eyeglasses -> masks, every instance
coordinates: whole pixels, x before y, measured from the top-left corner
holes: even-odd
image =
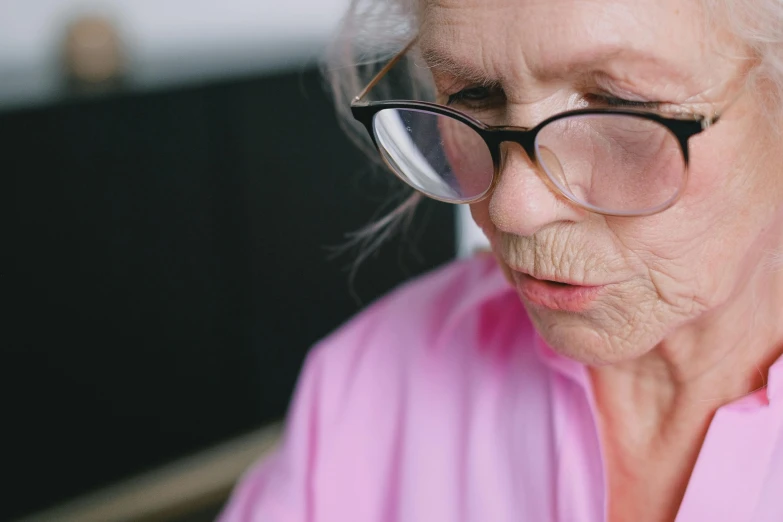
[[[365,127],[382,158],[393,173],[408,185],[430,198],[450,203],[462,204],[478,202],[490,195],[498,180],[501,167],[501,144],[516,143],[522,147],[545,183],[555,194],[588,211],[611,216],[644,216],[661,212],[674,204],[683,192],[688,177],[689,139],[718,122],[720,115],[667,116],[655,112],[635,109],[607,108],[571,110],[552,116],[531,128],[489,126],[457,110],[439,104],[419,101],[363,101],[369,92],[406,53],[415,40],[392,59],[351,102],[352,115]]]

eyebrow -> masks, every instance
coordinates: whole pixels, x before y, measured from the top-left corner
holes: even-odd
[[[494,85],[500,83],[498,78],[494,78],[487,74],[486,71],[457,59],[451,55],[436,48],[427,48],[420,51],[427,68],[429,68],[437,78],[437,73],[450,76],[461,81],[473,83],[485,86]]]
[[[587,54],[570,61],[558,64],[556,68],[548,70],[538,69],[532,71],[533,75],[543,81],[559,78],[572,77],[581,81],[587,80],[591,81],[596,77],[596,73],[606,72],[610,77],[616,76],[608,72],[608,68],[598,66],[601,64],[606,64],[616,60],[627,60],[632,62],[654,64],[659,67],[661,76],[681,81],[688,77],[680,71],[673,71],[665,66],[658,57],[632,49],[621,47],[604,49],[591,55]],[[491,86],[500,85],[502,78],[494,77],[488,74],[485,70],[454,56],[448,52],[437,48],[431,47],[420,50],[422,58],[432,72],[439,87],[444,83],[443,75],[455,83],[460,82],[472,83],[484,86]]]

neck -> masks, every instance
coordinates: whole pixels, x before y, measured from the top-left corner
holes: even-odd
[[[651,498],[668,498],[670,503],[661,520],[676,512],[710,423],[717,409],[726,404],[763,388],[766,384],[769,367],[783,354],[783,322],[779,316],[783,300],[783,271],[759,267],[722,306],[679,328],[647,354],[634,360],[590,370],[600,421],[608,471],[610,491],[626,491],[635,482],[645,489],[644,496]],[[655,488],[655,480],[660,490],[651,495],[650,488]],[[632,513],[622,513],[621,518]]]
[[[663,420],[680,410],[687,410],[689,415],[701,410],[705,415],[711,414],[720,407],[765,386],[768,369],[783,353],[783,322],[780,311],[783,307],[783,271],[774,271],[760,267],[724,305],[714,309],[678,329],[647,354],[631,361],[590,369],[599,407],[606,406],[606,414],[623,411],[630,414]]]

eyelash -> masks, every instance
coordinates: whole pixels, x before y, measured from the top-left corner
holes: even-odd
[[[450,106],[459,103],[464,103],[473,106],[482,106],[488,103],[488,100],[494,96],[502,93],[499,89],[490,87],[479,86],[477,87],[470,87],[449,95],[447,103]],[[493,92],[493,90],[498,91],[500,92]]]
[[[478,108],[490,104],[490,99],[496,96],[502,96],[503,92],[498,88],[480,86],[467,88],[452,94],[448,96],[447,105],[451,106],[457,103],[463,103]],[[588,94],[583,98],[589,103],[612,108],[625,108],[655,110],[660,109],[661,103],[657,102],[628,100],[609,95],[597,94]]]
[[[629,108],[636,109],[657,110],[662,106],[661,102],[628,100],[609,95],[590,94],[585,96],[585,99],[589,102],[597,102],[597,104],[613,108]]]

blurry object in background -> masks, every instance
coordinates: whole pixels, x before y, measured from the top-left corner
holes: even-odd
[[[34,0],[0,1],[0,111],[16,107],[26,107],[61,101],[69,95],[63,81],[64,34],[70,23],[84,16],[107,18],[119,31],[124,72],[127,80],[122,91],[140,91],[183,86],[230,78],[240,79],[261,74],[295,71],[320,55],[349,0],[290,0],[283,2],[264,0],[210,0],[194,2],[190,0],[144,1],[134,0]]]
[[[4,246],[5,307],[12,310],[0,347],[5,374],[0,383],[5,448],[2,471],[11,478],[0,505],[0,521],[12,520],[64,503],[262,427],[283,417],[308,348],[357,311],[352,292],[368,303],[410,277],[454,257],[454,209],[427,200],[417,211],[409,235],[396,237],[363,264],[353,285],[347,283],[352,254],[329,262],[330,248],[345,243],[345,235],[379,217],[401,195],[395,179],[370,171],[367,161],[340,130],[317,69],[304,72],[268,75],[182,88],[141,92],[125,89],[107,96],[80,96],[43,107],[0,112],[0,140],[4,149],[0,168],[10,188],[5,192],[14,232]]]
[[[281,434],[281,424],[274,423],[268,426],[162,467],[76,499],[56,508],[21,519],[15,522],[203,522],[214,520],[224,500],[239,478],[254,462],[267,456],[277,445]]]
[[[116,27],[109,19],[97,16],[86,16],[75,21],[68,27],[64,42],[64,62],[69,87],[79,92],[92,92],[109,90],[120,86],[125,75],[125,60],[122,43]]]
[[[329,262],[330,248],[345,243],[345,235],[378,217],[400,187],[385,175],[369,173],[368,161],[342,133],[316,67],[306,65],[322,47],[346,0],[291,0],[287,3],[247,0],[219,2],[95,0],[81,19],[77,0],[0,3],[0,141],[5,149],[0,167],[11,188],[5,192],[15,230],[0,269],[11,287],[3,295],[14,311],[0,344],[6,376],[0,383],[6,449],[3,470],[11,479],[0,506],[0,522],[59,506],[71,513],[88,504],[92,513],[112,500],[151,513],[163,497],[182,500],[177,490],[148,482],[203,461],[204,450],[266,426],[283,416],[308,347],[359,310],[352,293],[370,302],[407,279],[454,257],[454,221],[451,207],[424,201],[407,236],[396,237],[363,264],[353,285],[347,281],[352,254]],[[193,522],[212,520],[166,508],[158,521]],[[205,496],[186,505],[215,511],[222,499],[193,486]],[[209,471],[210,483],[228,494],[227,473]],[[73,96],[63,92],[65,73],[72,93],[111,92],[108,96]],[[230,457],[238,470],[249,448]]]
[[[491,247],[487,238],[472,218],[469,205],[455,205],[456,242],[457,254],[461,258],[468,258],[480,252],[491,251]]]

